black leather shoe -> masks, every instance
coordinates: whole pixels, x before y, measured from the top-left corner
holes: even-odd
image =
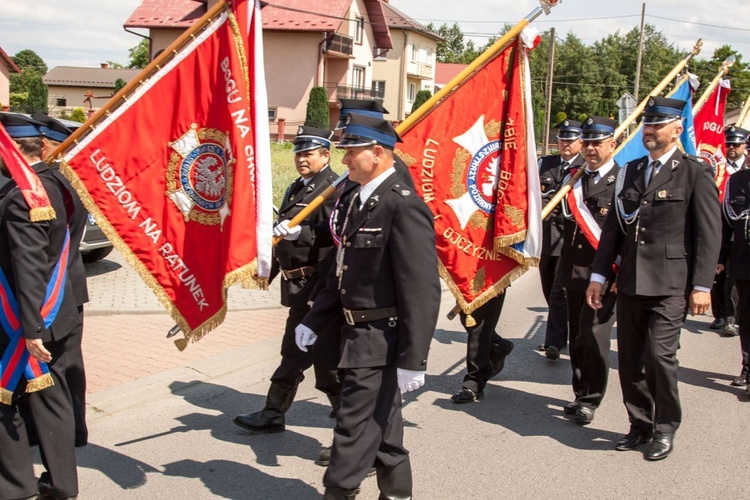
[[[731,322],[725,322],[724,326],[721,332],[721,336],[726,337],[733,337],[737,335],[738,331],[736,325]]]
[[[724,328],[725,323],[725,319],[723,318],[716,318],[709,326],[710,329],[716,330],[720,330]]]
[[[580,404],[576,400],[565,405],[563,408],[564,413],[568,414],[569,415],[575,415],[578,411]]]
[[[511,353],[514,348],[514,344],[509,340],[503,339],[496,343],[493,343],[490,356],[492,367],[492,371],[490,377],[491,379],[497,375],[503,370],[507,356]]]
[[[650,444],[646,454],[646,459],[654,461],[664,459],[673,451],[673,441],[674,433],[656,432]]]
[[[546,349],[545,356],[550,360],[554,360],[552,361],[559,359],[560,355],[560,353],[559,349],[555,346],[550,346]]]
[[[743,387],[748,386],[747,376],[741,374],[741,375],[733,379],[730,383],[731,386],[739,387]]]
[[[268,415],[266,410],[253,413],[238,415],[232,420],[235,424],[254,433],[276,433],[285,431],[285,419],[283,414],[277,414]]]
[[[316,460],[315,459],[315,464],[321,466],[326,467],[330,464],[331,451],[331,447],[326,447],[320,451]]]
[[[472,390],[465,387],[462,387],[459,391],[450,398],[455,403],[461,404],[474,402],[483,397],[483,391],[478,392],[478,393]]]
[[[642,444],[647,442],[651,437],[636,430],[632,430],[618,441],[615,446],[616,450],[621,451],[626,451],[633,450],[637,448]]]
[[[586,425],[590,423],[594,420],[595,409],[590,407],[584,406],[579,406],[578,410],[574,417],[577,422],[582,425]]]

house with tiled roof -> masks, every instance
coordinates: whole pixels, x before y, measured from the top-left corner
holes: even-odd
[[[54,116],[58,116],[64,112],[69,114],[74,108],[82,108],[86,110],[96,109],[102,106],[114,95],[116,81],[121,78],[126,84],[141,71],[137,69],[123,69],[109,68],[108,64],[104,63],[98,68],[59,66],[55,67],[43,76],[43,82],[48,86],[48,103],[49,113]]]
[[[373,92],[373,62],[376,54],[383,54],[394,48],[385,17],[383,3],[379,0],[268,0],[262,10],[264,54],[269,107],[269,121],[272,136],[278,133],[279,122],[284,121],[286,138],[295,135],[298,125],[304,123],[310,90],[316,86],[326,87],[332,125],[338,119],[338,98],[384,98],[378,87]],[[125,22],[125,28],[149,29],[152,57],[165,48],[215,4],[216,0],[144,0]]]
[[[385,108],[389,110],[388,118],[399,122],[410,114],[417,92],[421,90],[428,90],[434,93],[437,44],[442,38],[385,1],[382,5],[393,44],[393,49],[381,55],[377,55],[373,64],[373,87],[383,94]]]
[[[439,62],[436,64],[435,83],[435,92],[441,89],[454,78],[460,74],[469,64],[455,63],[443,63]]]
[[[10,74],[15,73],[21,73],[20,69],[0,46],[0,110],[7,111],[9,104],[9,84]]]

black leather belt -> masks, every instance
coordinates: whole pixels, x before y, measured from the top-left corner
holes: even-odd
[[[312,275],[317,273],[317,268],[312,266],[304,266],[299,268],[291,270],[280,268],[280,271],[283,277],[287,280],[297,279]]]
[[[344,308],[343,313],[347,324],[352,325],[356,323],[362,323],[375,321],[388,318],[393,318],[397,317],[398,311],[396,307],[388,307],[388,308],[361,310],[351,310]]]

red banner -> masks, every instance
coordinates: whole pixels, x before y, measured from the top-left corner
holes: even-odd
[[[503,47],[492,59],[465,80],[410,128],[402,132],[403,144],[398,145],[397,154],[409,167],[417,188],[434,215],[440,273],[464,311],[470,313],[501,292],[537,259],[541,225],[539,189],[535,150],[533,146],[533,134],[526,48],[517,37]]]
[[[719,198],[723,199],[724,189],[729,176],[726,167],[724,121],[724,114],[727,98],[730,91],[730,80],[722,80],[717,86],[701,108],[694,116],[694,125],[696,133],[696,142],[699,155],[706,159],[714,168],[716,185],[719,189]]]
[[[15,144],[4,127],[0,123],[0,156],[12,178],[18,186],[29,208],[31,222],[55,219],[56,215],[45,190],[39,179],[28,163],[18,150]]]
[[[226,312],[226,288],[234,283],[263,287],[270,268],[271,240],[271,204],[270,161],[258,2],[234,2],[235,15],[227,8],[159,71],[137,88],[129,98],[64,157],[68,173],[88,208],[121,253],[151,287],[185,333],[186,340],[196,340],[222,322]]]

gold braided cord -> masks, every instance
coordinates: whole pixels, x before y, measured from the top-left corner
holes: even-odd
[[[228,19],[232,33],[232,35],[239,58],[246,90],[246,98],[248,103],[252,102],[250,99],[250,92],[251,86],[250,86],[247,56],[244,45],[244,37],[242,36],[242,32],[235,16],[232,11],[228,11]]]

